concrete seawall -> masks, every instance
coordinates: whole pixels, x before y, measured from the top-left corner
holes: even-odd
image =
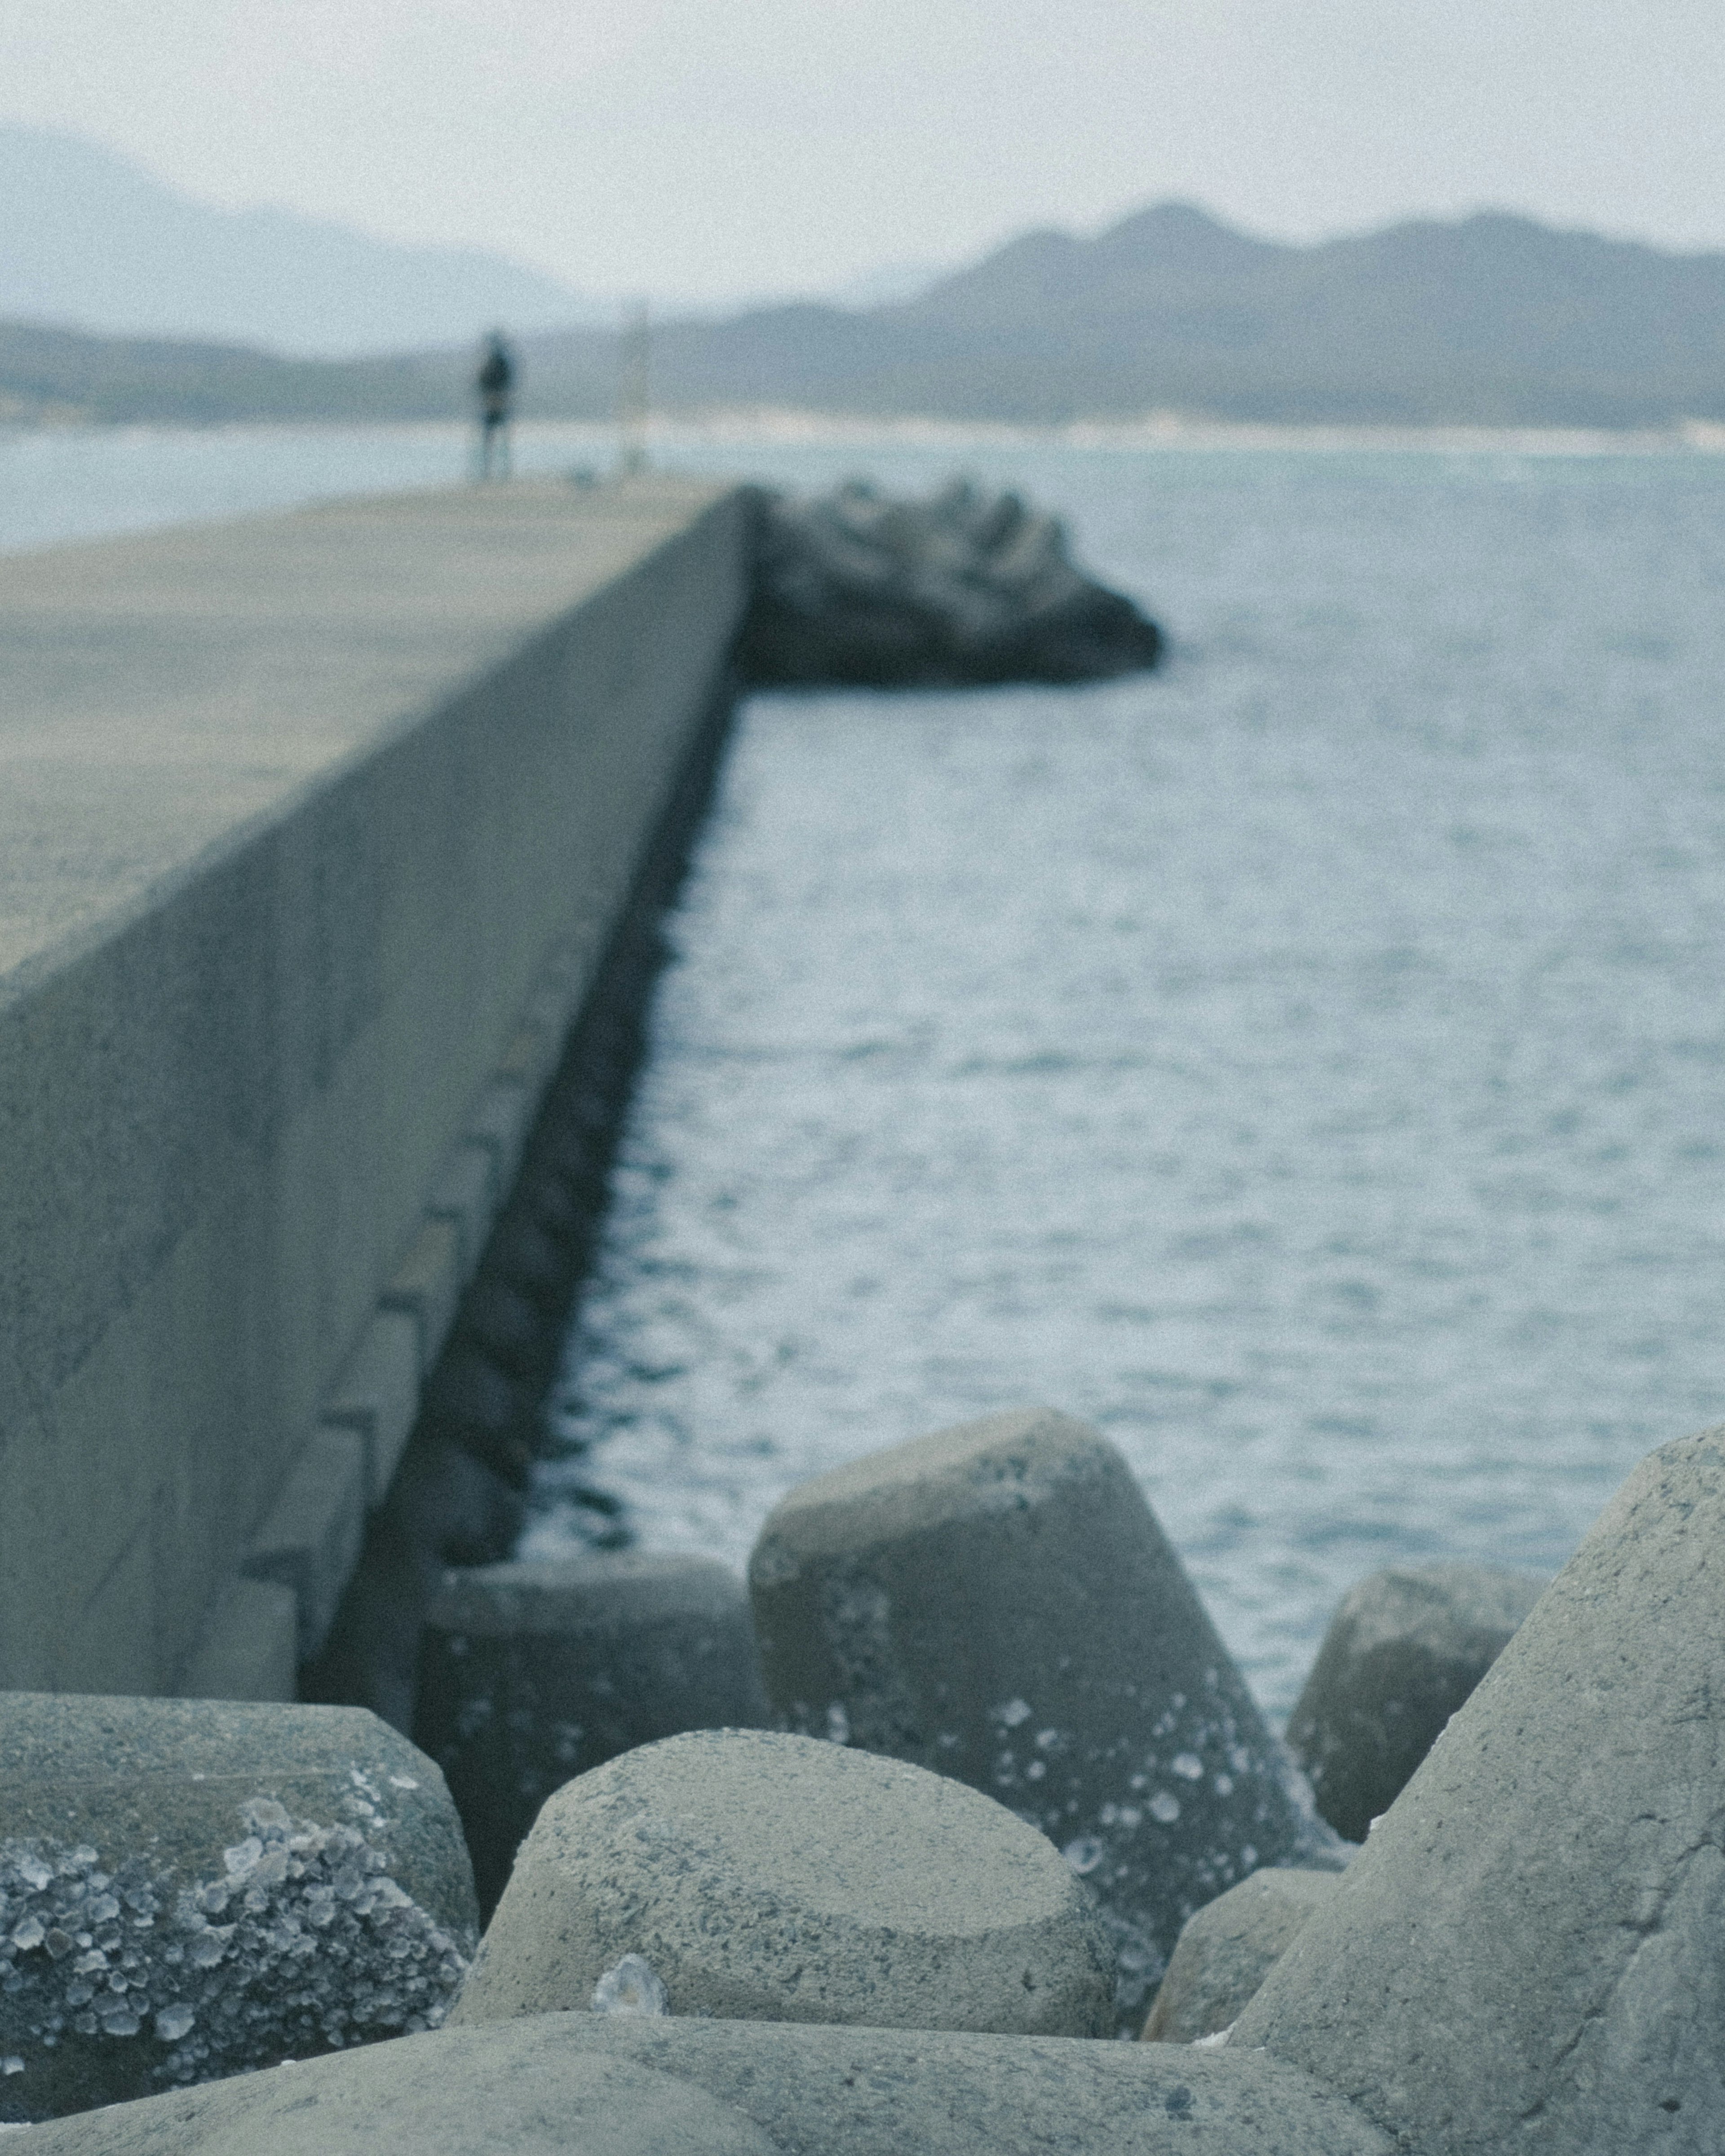
[[[338,504],[294,515],[18,557],[0,564],[0,1688],[289,1697],[411,1426],[418,1396],[562,1041],[689,752],[712,708],[747,593],[751,510],[740,492],[659,480],[584,492],[557,482]]]

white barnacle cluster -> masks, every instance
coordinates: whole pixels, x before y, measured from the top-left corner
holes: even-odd
[[[458,1943],[391,1878],[377,1789],[357,1768],[342,1822],[328,1826],[293,1819],[280,1803],[259,1796],[241,1809],[242,1838],[224,1851],[221,1875],[180,1886],[133,1856],[105,1870],[95,1848],[61,1849],[40,1840],[0,1845],[0,2051],[23,2057],[71,2040],[143,2039],[159,2049],[151,2075],[172,2085],[211,2079],[308,2052],[439,2025],[468,1964]]]
[[[656,2017],[669,2013],[666,1987],[644,1957],[629,1953],[601,1975],[591,1996],[592,2012],[630,2017]]]
[[[136,1856],[109,1871],[90,1845],[65,1848],[32,1839],[0,1842],[0,2053],[8,2054],[8,2071],[24,2071],[33,2049],[52,2050],[70,2034],[134,2036],[174,1994],[172,1981],[157,1968],[151,1946],[162,1912],[163,1882]]]
[[[194,2016],[163,2063],[161,2077],[178,2081],[204,2079],[295,2055],[439,2025],[467,1966],[458,1944],[390,1877],[377,1789],[356,1769],[345,1822],[326,1826],[291,1819],[280,1804],[257,1799],[244,1809],[244,1838],[223,1852],[223,1875],[187,1889],[179,1897],[174,1917]]]

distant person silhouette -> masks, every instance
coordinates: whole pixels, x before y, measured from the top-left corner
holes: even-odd
[[[510,418],[516,375],[515,361],[501,332],[493,331],[486,340],[484,357],[474,381],[480,407],[480,479],[509,478],[511,471]]]

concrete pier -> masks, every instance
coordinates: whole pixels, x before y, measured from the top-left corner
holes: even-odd
[[[584,491],[557,480],[358,501],[0,561],[0,1688],[279,1697],[318,1640],[413,1419],[417,1396],[563,1039],[692,743],[713,711],[747,588],[750,507],[737,490],[644,480]]]

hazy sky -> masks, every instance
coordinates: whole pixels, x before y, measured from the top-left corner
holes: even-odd
[[[588,290],[693,296],[828,286],[896,260],[957,260],[1033,223],[1091,229],[1144,203],[1178,195],[1266,234],[1305,237],[1489,203],[1676,245],[1725,244],[1725,0],[8,0],[0,12],[0,117],[74,130],[131,153],[189,192],[230,204],[272,201],[400,238],[490,244]]]

